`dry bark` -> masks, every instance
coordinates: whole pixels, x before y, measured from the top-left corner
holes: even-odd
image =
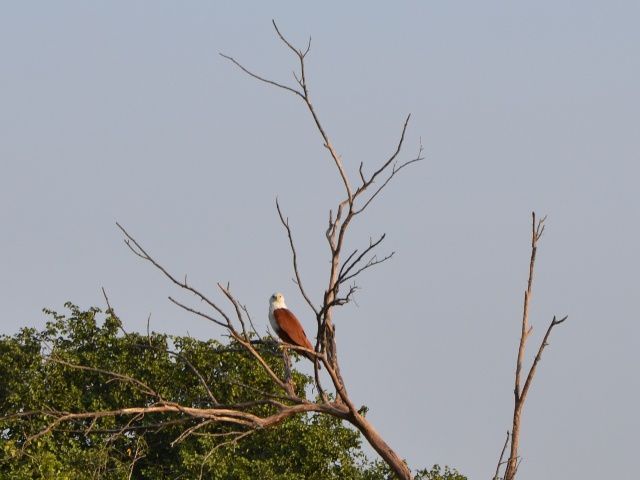
[[[519,452],[522,413],[524,405],[544,349],[547,345],[552,329],[565,321],[568,317],[564,317],[559,320],[554,316],[548,327],[525,379],[524,385],[521,385],[522,370],[527,342],[533,329],[529,321],[534,272],[538,243],[544,231],[546,216],[537,221],[535,212],[532,213],[531,251],[527,287],[524,293],[523,311],[521,325],[521,332],[516,364],[514,392],[514,407],[511,432],[507,434],[507,438],[498,462],[493,480],[498,480],[501,467],[506,464],[503,480],[513,480],[516,476],[521,459]],[[510,446],[509,456],[506,461],[502,461],[508,442]]]

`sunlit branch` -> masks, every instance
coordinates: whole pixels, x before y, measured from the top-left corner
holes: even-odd
[[[554,316],[542,340],[525,380],[524,386],[521,387],[521,376],[527,341],[533,329],[529,322],[530,302],[532,295],[534,272],[538,243],[542,236],[545,229],[546,216],[537,221],[535,212],[532,212],[531,241],[531,251],[527,287],[524,293],[524,298],[520,340],[518,351],[514,384],[514,406],[510,445],[510,452],[504,475],[504,480],[513,480],[516,475],[521,458],[519,454],[519,443],[521,427],[521,417],[526,398],[532,382],[543,351],[547,345],[552,329],[565,321],[568,317],[564,317],[559,320]]]

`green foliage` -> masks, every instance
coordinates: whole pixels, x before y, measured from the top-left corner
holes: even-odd
[[[68,303],[69,315],[46,311],[52,318],[42,331],[24,327],[17,335],[0,337],[0,412],[6,416],[0,419],[0,478],[23,479],[118,479],[125,478],[148,479],[262,479],[267,480],[332,479],[379,480],[389,478],[387,466],[378,461],[370,461],[362,451],[360,435],[334,418],[323,415],[301,415],[291,418],[272,428],[256,431],[235,442],[230,440],[240,427],[213,423],[202,426],[181,441],[175,442],[185,430],[200,422],[182,414],[149,414],[141,418],[121,416],[81,420],[57,425],[55,429],[27,444],[25,440],[47,427],[52,419],[45,411],[79,412],[116,410],[125,407],[149,406],[154,400],[138,384],[118,379],[96,369],[119,373],[139,380],[166,400],[187,406],[205,408],[213,406],[211,398],[189,364],[200,372],[220,403],[229,404],[260,399],[264,393],[277,394],[277,390],[263,369],[239,345],[152,333],[148,335],[123,334],[119,318],[95,308],[84,311]],[[274,347],[258,346],[274,371],[282,372],[282,360]],[[420,478],[427,480],[463,480],[462,476],[446,469],[442,476],[439,469]],[[295,391],[304,392],[311,383],[311,378],[294,371]],[[256,405],[251,412],[265,416],[273,410],[270,405]],[[92,367],[94,371],[72,368],[62,362]]]
[[[467,477],[463,476],[456,469],[451,469],[446,465],[443,471],[439,465],[434,465],[431,470],[424,469],[418,471],[416,475],[415,480],[467,480]]]

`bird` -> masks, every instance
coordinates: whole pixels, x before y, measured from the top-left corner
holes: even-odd
[[[310,350],[315,350],[307,337],[301,324],[297,318],[287,307],[285,303],[284,296],[280,293],[276,292],[270,297],[269,316],[270,324],[282,341],[289,344],[306,348]],[[313,362],[314,360],[313,356],[308,352],[300,351],[298,352]]]

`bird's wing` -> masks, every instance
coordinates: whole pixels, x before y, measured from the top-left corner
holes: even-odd
[[[313,350],[313,347],[307,337],[300,322],[292,312],[286,308],[274,309],[274,317],[280,329],[278,333],[286,342]]]

